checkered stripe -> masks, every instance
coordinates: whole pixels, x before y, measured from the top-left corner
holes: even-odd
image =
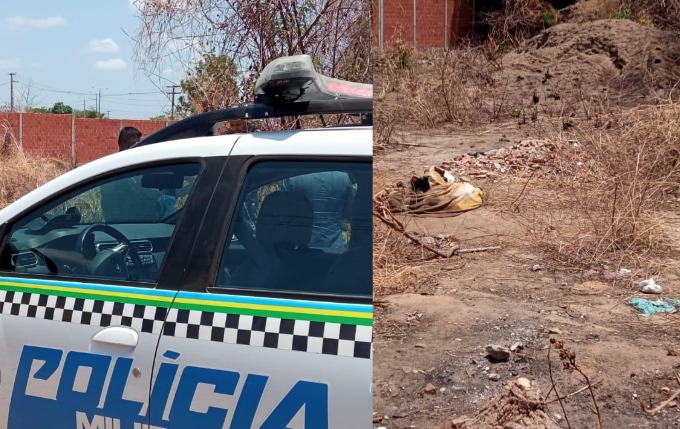
[[[102,327],[111,326],[127,326],[141,332],[160,334],[167,311],[165,308],[133,304],[77,298],[9,291],[0,291],[0,314],[13,315]]]
[[[207,312],[195,310],[173,309],[168,312],[166,308],[134,304],[8,291],[0,291],[0,314],[11,315],[105,327],[110,326],[127,326],[139,331],[158,334],[163,327],[163,322],[167,317],[163,334],[167,336],[246,345],[250,346],[370,359],[372,355],[372,327],[368,326],[244,315]]]
[[[372,350],[371,346],[372,328],[368,326],[267,317],[232,314],[204,312],[192,310],[173,309],[169,312],[164,331],[165,335],[269,348],[362,358],[371,358]]]

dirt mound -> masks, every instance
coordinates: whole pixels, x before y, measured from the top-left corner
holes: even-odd
[[[602,20],[586,23],[564,23],[548,29],[526,42],[516,50],[507,54],[502,60],[503,72],[510,88],[531,104],[533,94],[537,94],[543,104],[553,99],[563,105],[575,100],[608,100],[623,105],[638,104],[645,99],[667,98],[669,93],[680,80],[680,40],[675,33],[654,28],[649,28],[629,20]]]
[[[559,429],[558,425],[546,414],[546,405],[542,399],[539,390],[527,378],[519,378],[506,384],[499,398],[494,399],[481,410],[474,418],[464,417],[458,418],[440,428],[443,429]]]

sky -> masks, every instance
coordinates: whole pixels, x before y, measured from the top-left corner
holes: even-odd
[[[170,111],[170,97],[166,85],[178,84],[183,77],[181,72],[169,70],[164,81],[148,77],[134,61],[134,38],[141,23],[131,0],[107,0],[103,1],[81,0],[56,1],[52,0],[2,0],[0,11],[0,108],[10,106],[10,73],[15,73],[14,96],[15,107],[25,105],[27,99],[32,101],[32,107],[50,107],[60,101],[76,109],[96,107],[96,95],[101,91],[100,111],[112,118],[131,119],[147,119]]]

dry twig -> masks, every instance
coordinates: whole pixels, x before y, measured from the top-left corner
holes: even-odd
[[[647,409],[641,399],[639,401],[642,411],[650,415],[653,415],[667,407],[670,404],[678,397],[680,396],[680,389],[678,389],[667,399],[657,406],[652,409]],[[680,385],[680,373],[676,373],[676,380]]]

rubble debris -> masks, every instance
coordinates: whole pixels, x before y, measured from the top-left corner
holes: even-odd
[[[535,271],[540,271],[545,269],[544,265],[537,263],[536,263],[532,265],[532,271],[537,272]]]
[[[437,389],[433,384],[429,383],[425,386],[424,391],[424,393],[434,395],[438,394],[437,393]]]
[[[559,429],[559,427],[546,412],[547,407],[538,388],[529,380],[525,378],[519,378],[506,383],[500,396],[493,399],[479,411],[475,417],[462,416],[451,421],[440,427],[440,429],[462,429],[485,428],[506,428],[527,429],[531,428],[554,429]]]
[[[539,169],[549,164],[555,159],[556,145],[548,140],[540,139],[527,139],[516,143],[512,146],[484,152],[474,152],[457,156],[448,162],[442,163],[441,168],[452,172],[454,176],[470,178],[487,178],[511,172],[520,177],[523,171],[531,175],[533,170]]]
[[[506,362],[510,359],[511,351],[506,347],[494,344],[490,344],[485,346],[485,350],[488,355],[489,359],[493,362]]]

